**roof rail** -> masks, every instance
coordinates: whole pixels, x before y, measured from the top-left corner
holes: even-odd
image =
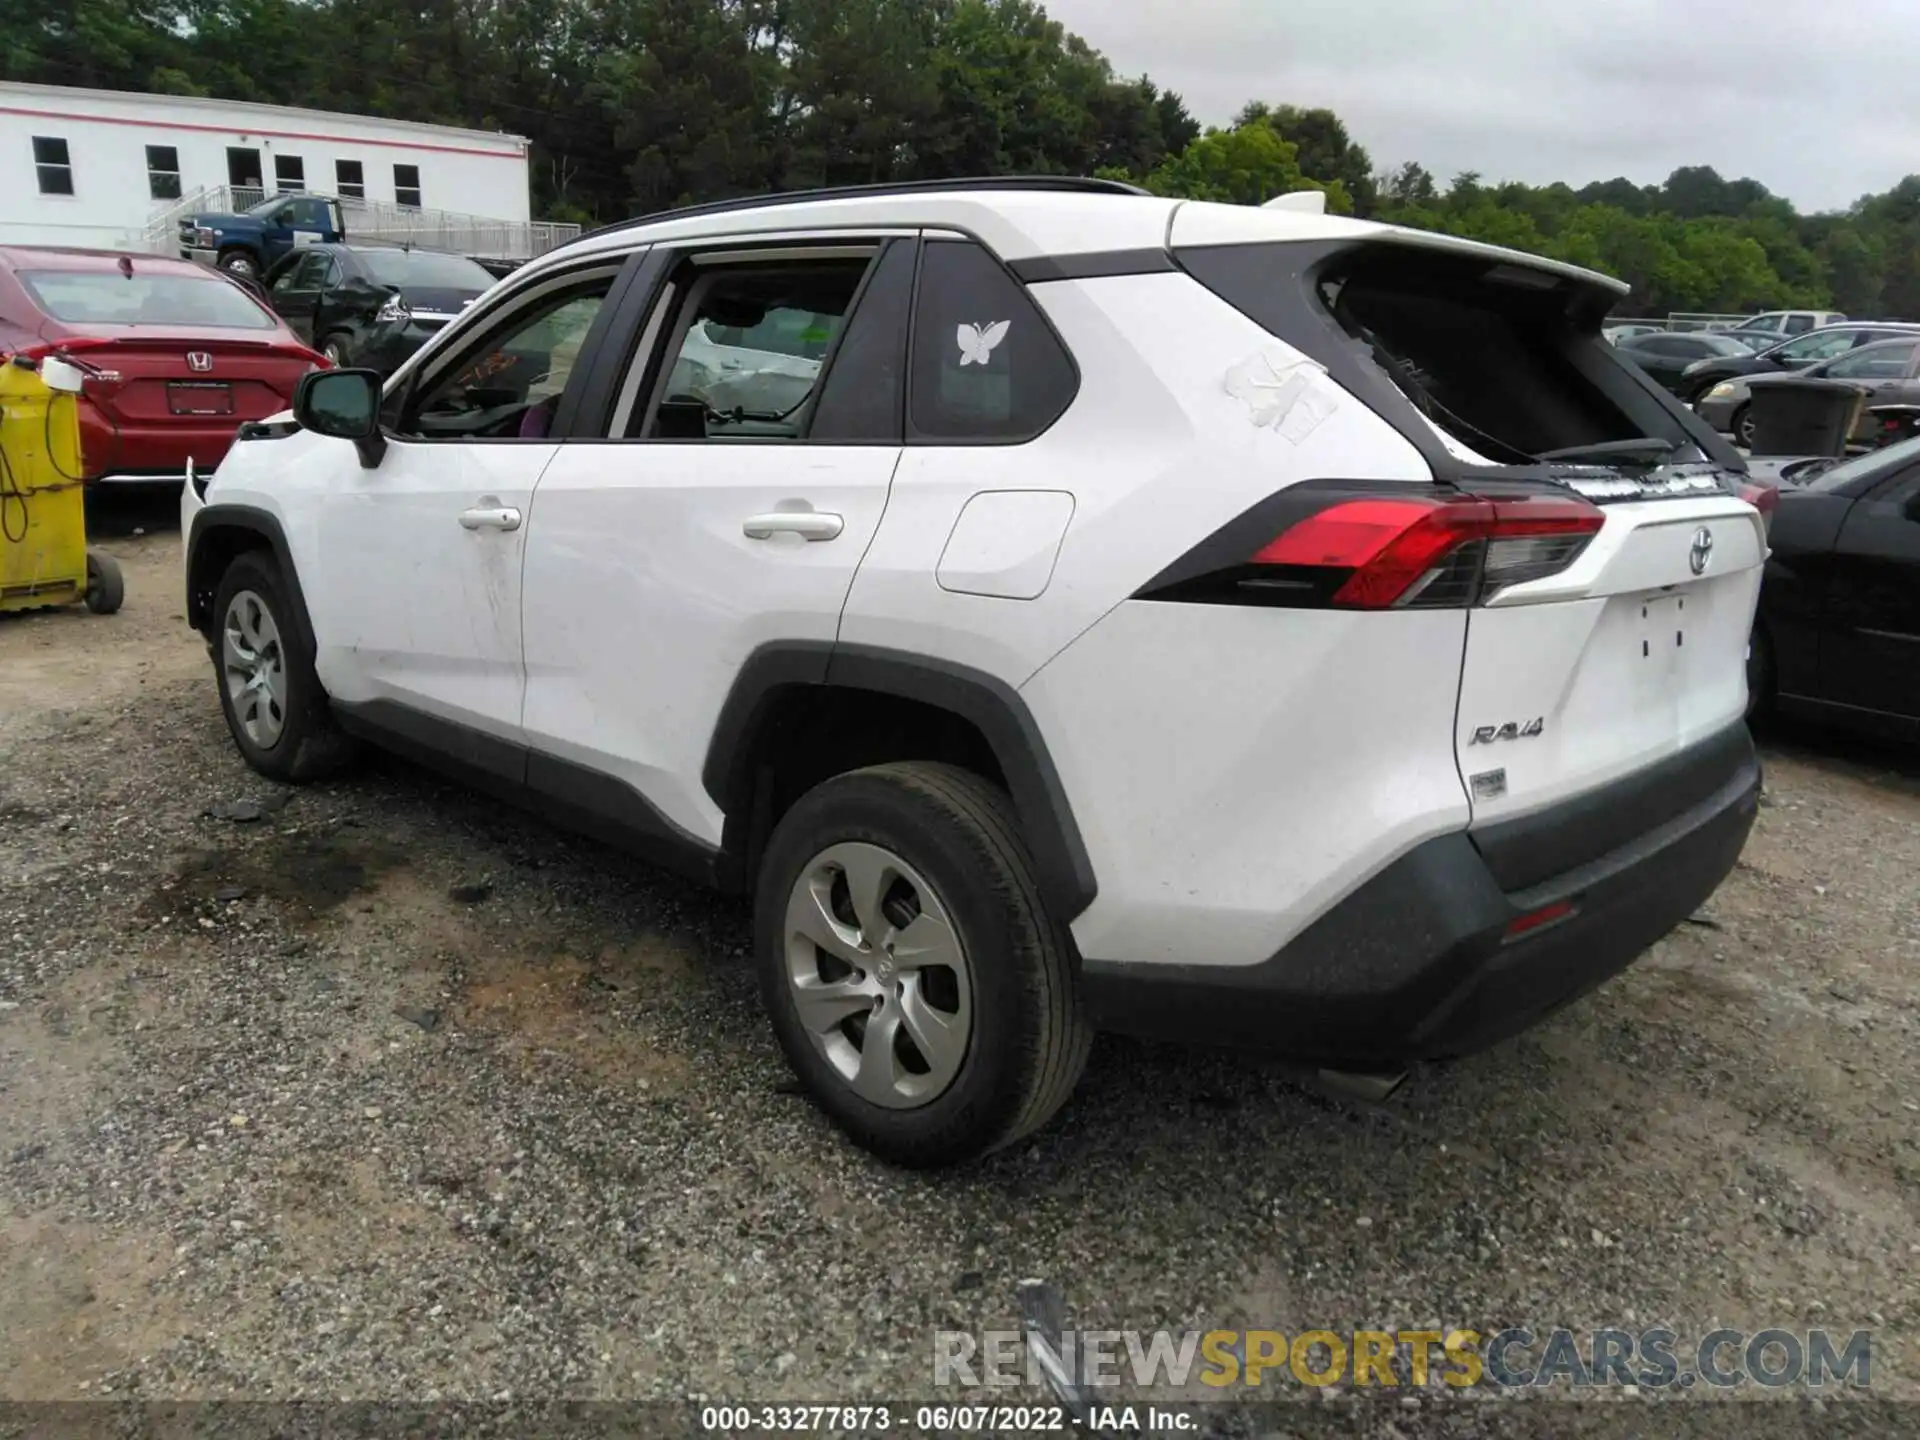
[[[1152,192],[1124,182],[1088,177],[1037,175],[1015,175],[876,183],[741,196],[670,209],[607,224],[576,238],[581,239],[679,219],[761,208],[842,199],[968,191],[1030,191],[1145,196]]]

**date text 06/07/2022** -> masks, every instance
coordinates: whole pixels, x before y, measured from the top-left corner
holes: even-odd
[[[1072,1419],[1061,1405],[932,1404],[915,1406],[802,1404],[784,1405],[704,1405],[699,1414],[701,1430],[716,1434],[798,1433],[943,1435],[963,1432],[1002,1435],[1068,1433]]]

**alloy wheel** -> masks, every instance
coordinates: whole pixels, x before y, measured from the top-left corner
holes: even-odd
[[[235,720],[259,749],[270,749],[279,740],[286,722],[286,674],[282,641],[270,609],[256,592],[242,589],[233,595],[224,618],[221,661],[223,680]]]
[[[786,913],[784,956],[787,983],[801,1026],[816,1050],[854,1092],[874,1105],[907,1110],[932,1102],[955,1081],[965,1061],[971,1037],[973,999],[970,963],[947,909],[931,885],[901,857],[878,845],[845,841],[824,849],[803,867],[791,891]]]

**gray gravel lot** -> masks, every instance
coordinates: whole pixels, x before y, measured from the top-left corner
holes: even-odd
[[[1021,1276],[1052,1278],[1082,1327],[1446,1328],[1461,1325],[1873,1328],[1878,1393],[1920,1398],[1913,1342],[1920,1329],[1920,1058],[1920,764],[1807,735],[1769,743],[1769,797],[1745,859],[1705,912],[1590,1000],[1487,1056],[1418,1075],[1384,1107],[1333,1100],[1259,1060],[1102,1040],[1074,1103],[1036,1140],[965,1173],[921,1177],[886,1170],[843,1143],[795,1090],[757,1010],[743,910],[392,762],[323,788],[283,791],[245,771],[224,732],[203,650],[177,619],[177,535],[122,539],[130,595],[123,613],[0,619],[0,1398],[813,1399],[930,1398],[933,1330],[1009,1328]],[[1662,1423],[1706,1426],[1720,1406],[1689,1403]]]

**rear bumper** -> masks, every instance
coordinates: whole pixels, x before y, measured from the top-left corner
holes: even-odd
[[[1384,1069],[1471,1053],[1511,1036],[1614,975],[1696,909],[1732,870],[1757,814],[1762,775],[1743,723],[1644,773],[1516,823],[1526,830],[1480,837],[1463,831],[1423,843],[1354,892],[1269,960],[1248,966],[1083,963],[1082,986],[1092,1017],[1100,1028],[1155,1038],[1250,1046],[1308,1062],[1351,1069]],[[1599,833],[1616,842],[1606,852],[1542,879],[1522,856],[1523,839],[1538,853],[1576,854],[1570,836]],[[1563,917],[1514,935],[1509,929],[1517,920],[1563,904],[1574,907]],[[1673,797],[1662,814],[1648,808],[1657,792]]]
[[[99,476],[102,484],[111,479],[163,484],[182,480],[189,462],[201,473],[210,473],[226,455],[239,425],[253,416],[220,417],[210,423],[184,422],[157,424],[146,422],[112,422],[91,405],[80,406],[81,454],[88,474]]]

